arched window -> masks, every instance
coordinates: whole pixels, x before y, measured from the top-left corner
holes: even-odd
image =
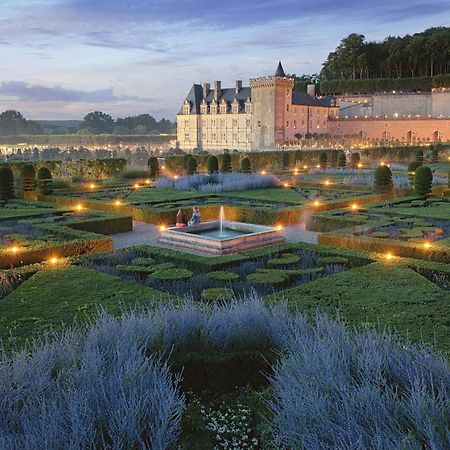
[[[187,115],[190,114],[190,103],[187,99],[184,103],[183,108],[183,114]]]

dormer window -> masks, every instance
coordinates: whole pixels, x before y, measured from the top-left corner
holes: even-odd
[[[238,114],[239,110],[239,103],[236,99],[233,101],[232,108],[232,113],[234,114]]]
[[[201,114],[207,114],[208,110],[208,107],[206,102],[203,102],[201,106],[200,105],[200,110]]]
[[[227,112],[227,102],[226,104],[225,100],[222,100],[221,104],[220,105],[220,113],[222,114],[226,114]]]
[[[252,111],[252,105],[250,100],[248,99],[245,104],[245,112],[247,113],[251,113]]]
[[[217,112],[217,103],[215,100],[211,102],[210,109],[210,113],[212,114],[216,114]]]
[[[191,106],[189,101],[187,100],[186,99],[183,105],[183,114],[185,115],[189,115],[190,113]]]

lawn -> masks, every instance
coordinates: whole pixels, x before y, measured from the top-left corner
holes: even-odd
[[[36,336],[44,331],[51,329],[61,329],[63,324],[70,324],[90,317],[102,308],[113,314],[119,314],[124,307],[131,307],[137,305],[152,305],[162,298],[166,298],[165,294],[133,282],[125,281],[113,276],[74,266],[41,271],[32,277],[0,302],[0,339],[4,339],[7,346],[16,343],[20,345],[25,339]]]
[[[269,301],[287,299],[290,305],[312,314],[317,310],[333,313],[339,310],[340,315],[351,325],[360,325],[366,322],[372,326],[394,330],[404,337],[416,342],[422,341],[446,352],[450,352],[450,293],[445,291],[410,268],[399,266],[395,263],[390,264],[375,263],[308,283],[269,297]]]
[[[54,205],[50,203],[32,201],[18,200],[9,200],[3,208],[0,208],[0,221],[14,219],[25,218],[53,213],[59,209]]]

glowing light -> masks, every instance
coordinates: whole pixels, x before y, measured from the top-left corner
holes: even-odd
[[[353,211],[357,211],[358,209],[358,205],[355,203],[354,202],[351,206],[351,210]]]
[[[16,254],[19,250],[20,249],[16,246],[13,246],[9,248],[9,251],[14,254]]]
[[[423,245],[424,249],[428,250],[429,249],[432,247],[431,243],[427,242],[426,241]]]
[[[166,230],[166,226],[164,225],[160,225],[159,230],[160,228],[161,233],[162,232]]]
[[[90,183],[89,186],[90,189],[95,189],[96,187],[95,183]]]
[[[178,175],[174,175],[173,179],[174,178],[176,180],[180,177]]]
[[[320,164],[318,164],[317,163],[316,168],[320,169]]]
[[[286,183],[284,183],[284,187],[286,188],[290,186],[289,185],[286,181]]]
[[[166,166],[165,168],[165,165],[162,165],[162,170],[165,170]]]
[[[385,166],[386,164],[383,160],[380,164],[380,166]]]
[[[384,255],[386,256],[384,256],[387,261],[391,261],[394,257],[395,256],[391,253],[389,252]]]
[[[148,185],[152,182],[148,179],[146,179],[145,182],[146,185]]]
[[[136,189],[138,189],[140,187],[138,183],[136,183],[132,186]]]
[[[306,165],[304,165],[303,168],[306,169],[309,167]],[[450,160],[450,157],[449,158]]]
[[[75,206],[76,211],[82,211],[84,209],[83,206],[84,205],[78,204]]]
[[[282,231],[283,230],[283,226],[281,225],[277,225],[276,228],[277,231]]]
[[[362,163],[358,163],[357,166],[358,168],[362,168],[363,167]]]
[[[325,180],[324,183],[327,187],[328,186],[331,184],[329,180]]]
[[[123,203],[119,200],[116,200],[114,203],[115,206],[121,206],[122,204]]]
[[[52,265],[56,265],[58,262],[58,258],[54,257],[52,257],[51,259],[50,257],[49,263]]]
[[[320,206],[320,202],[317,200],[315,201],[314,201],[313,205],[316,207]]]
[[[266,175],[268,173],[264,170],[262,171],[261,172],[262,175]]]
[[[294,173],[294,175],[298,175],[298,170],[295,170]]]

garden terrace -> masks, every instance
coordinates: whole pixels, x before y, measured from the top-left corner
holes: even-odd
[[[112,248],[112,239],[101,235],[130,231],[132,227],[131,217],[83,210],[77,211],[65,211],[53,209],[41,208],[46,214],[31,214],[31,219],[23,219],[24,214],[22,210],[18,210],[18,217],[12,216],[15,210],[13,207],[8,214],[9,220],[1,220],[0,225],[0,267],[4,268],[37,263],[54,257],[58,258],[81,254],[93,251],[105,251]]]

